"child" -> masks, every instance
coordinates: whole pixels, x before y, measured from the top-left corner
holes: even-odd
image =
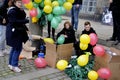
[[[60,35],[64,35],[65,39],[64,44],[69,43],[74,43],[76,40],[75,36],[75,32],[72,27],[71,23],[68,21],[67,20],[64,24],[64,28],[57,34],[57,39]]]
[[[84,30],[83,30],[81,35],[84,34],[90,35],[88,34],[92,33],[95,33],[96,34],[95,30],[91,27],[91,23],[88,21],[87,20],[84,24]],[[84,51],[82,50],[80,49],[79,44],[80,42],[78,40],[78,43],[77,41],[75,45],[76,55],[79,56],[82,54],[84,54]],[[94,47],[92,45],[88,44],[88,47],[85,51],[85,52],[89,52],[93,53],[92,48]]]

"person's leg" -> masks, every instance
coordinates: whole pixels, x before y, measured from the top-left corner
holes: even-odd
[[[74,18],[75,20],[74,19],[75,25],[74,27],[76,31],[78,28],[79,15],[80,10],[82,7],[82,5],[81,5],[78,7],[75,6]]]
[[[52,37],[55,41],[55,30],[56,29],[52,28]]]
[[[48,37],[50,38],[51,26],[51,24],[49,20],[48,22]]]
[[[14,51],[14,49],[12,47],[10,52],[9,59],[9,65],[12,65],[12,58]]]
[[[74,17],[75,5],[73,5],[71,11],[71,21],[73,28],[74,26]]]

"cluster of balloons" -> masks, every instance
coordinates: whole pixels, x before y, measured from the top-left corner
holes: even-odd
[[[29,9],[30,16],[32,17],[32,21],[33,23],[37,22],[40,17],[41,19],[41,17],[44,12],[47,17],[47,20],[50,21],[51,21],[51,26],[56,29],[58,26],[58,25],[61,21],[62,20],[61,15],[66,13],[66,10],[70,10],[72,7],[72,2],[73,4],[74,0],[33,0],[35,1],[29,0],[22,0],[23,3],[26,8]]]
[[[111,76],[111,71],[107,68],[100,68],[97,72],[93,70],[92,70],[88,72],[88,78],[91,80],[97,80],[98,78],[99,77],[103,79],[109,79]]]

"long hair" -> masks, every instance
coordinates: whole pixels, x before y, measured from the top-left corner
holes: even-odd
[[[73,28],[71,23],[68,21],[67,20],[64,24],[64,28],[66,29],[66,24],[70,25],[69,26],[69,29],[72,29]]]

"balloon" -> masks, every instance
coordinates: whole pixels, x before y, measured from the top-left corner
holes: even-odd
[[[51,13],[52,11],[52,7],[48,5],[46,5],[43,10],[44,10],[45,13]]]
[[[103,56],[105,54],[105,50],[103,46],[99,45],[96,45],[93,49],[93,53],[97,56]]]
[[[34,0],[34,2],[39,3],[43,0]]]
[[[51,27],[55,29],[58,27],[58,22],[56,18],[53,18],[51,22]]]
[[[32,17],[36,17],[37,15],[37,10],[38,9],[34,8],[30,10],[30,16]]]
[[[51,38],[44,38],[43,40],[46,42],[53,44],[54,44],[54,40]]]
[[[44,5],[48,5],[51,6],[51,0],[45,0],[44,3]]]
[[[61,16],[55,16],[56,20],[57,18],[58,23],[61,23],[62,19]]]
[[[36,67],[38,68],[42,68],[46,67],[47,63],[45,59],[40,57],[38,58],[36,58],[34,62]]]
[[[41,6],[43,9],[44,5],[44,1],[43,0],[40,4],[40,8]]]
[[[32,17],[32,23],[36,23],[38,20],[38,18],[34,17]]]
[[[72,6],[73,5],[69,2],[65,2],[63,5],[66,10],[71,10]]]
[[[59,44],[63,44],[65,40],[65,37],[62,35],[58,37],[57,42]]]
[[[100,78],[106,79],[110,78],[111,74],[111,71],[107,68],[100,68],[97,72]]]
[[[81,50],[86,50],[88,48],[88,44],[79,43],[81,44],[79,46]]]
[[[28,4],[30,1],[31,0],[22,0],[23,4]]]
[[[60,71],[66,70],[64,69],[68,66],[68,62],[65,60],[59,60],[56,65],[57,69],[62,70]]]
[[[40,18],[42,14],[42,12],[39,8],[38,6],[37,9],[37,18]]]
[[[98,73],[96,71],[92,70],[88,72],[88,78],[91,80],[97,80],[98,78]]]
[[[89,55],[82,55],[78,57],[77,61],[78,65],[83,66],[87,65],[89,57]]]
[[[48,21],[51,21],[53,19],[53,15],[52,14],[48,14],[47,17]]]
[[[66,0],[69,1],[67,2],[74,3],[74,0]]]
[[[52,7],[59,6],[59,5],[58,1],[53,1],[52,3]]]
[[[60,8],[61,14],[65,14],[66,13],[66,9],[65,8],[61,6]]]
[[[86,34],[82,34],[80,37],[80,42],[84,44],[86,44],[90,43],[90,37]]]
[[[24,6],[28,9],[32,9],[33,7],[33,3],[31,1],[27,4],[24,4]]]
[[[66,0],[58,0],[59,5],[62,6],[65,1]]]
[[[62,14],[61,13],[61,8],[58,6],[57,6],[53,8],[53,14],[58,15]]]
[[[88,36],[90,36],[90,44],[93,46],[97,43],[98,39],[97,35],[94,33],[92,33]]]
[[[36,9],[38,6],[38,4],[34,2],[33,1],[33,5]]]

